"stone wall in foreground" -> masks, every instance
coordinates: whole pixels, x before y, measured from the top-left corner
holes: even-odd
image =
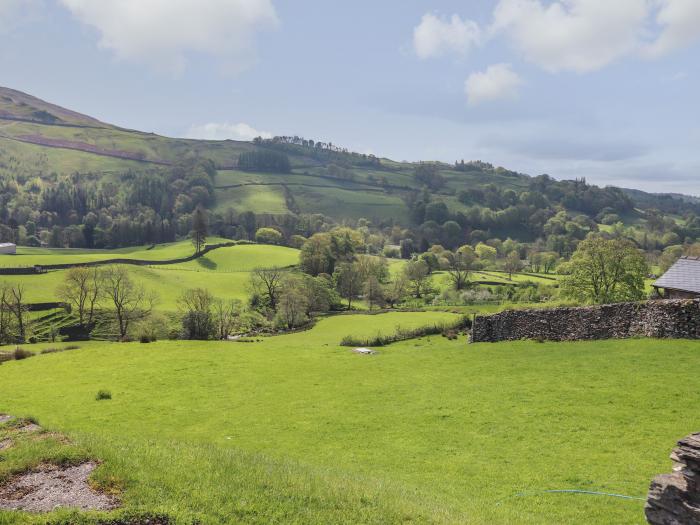
[[[546,309],[520,310],[511,310],[492,315],[476,317],[472,328],[471,342],[493,342],[526,339],[550,340],[555,341],[624,338],[639,336],[662,338],[700,338],[700,299],[690,300],[661,300],[580,307],[566,307]]]
[[[645,508],[645,514],[648,522],[653,525],[688,525],[700,523],[700,432],[688,436],[680,441],[670,456],[674,463],[672,473],[659,475],[655,477],[651,484]]]

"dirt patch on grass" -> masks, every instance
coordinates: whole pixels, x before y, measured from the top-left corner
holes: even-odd
[[[88,462],[75,466],[61,467],[54,465],[45,465],[35,471],[16,476],[0,487],[0,509],[9,510],[20,510],[32,512],[48,512],[60,507],[66,507],[84,510],[110,510],[117,507],[117,502],[114,498],[96,491],[91,488],[88,483],[88,477],[98,465],[93,462]]]
[[[13,443],[12,442],[10,439],[3,439],[5,440],[0,440],[0,451],[2,451],[11,447]]]
[[[13,419],[13,416],[5,414],[0,414],[0,424],[2,424],[9,421]]]

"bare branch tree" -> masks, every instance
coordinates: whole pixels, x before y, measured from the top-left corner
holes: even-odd
[[[73,267],[67,271],[63,283],[58,287],[57,292],[58,296],[64,301],[69,304],[78,315],[80,325],[85,327],[93,325],[95,310],[102,295],[103,281],[102,271],[96,267]]]
[[[17,342],[25,342],[27,329],[27,320],[26,318],[27,306],[24,302],[25,292],[25,287],[21,283],[8,288],[7,292],[4,296],[3,301],[10,313],[14,316],[16,325],[17,335]]]
[[[155,294],[146,292],[141,286],[136,286],[129,277],[127,269],[122,266],[114,265],[109,267],[104,271],[105,294],[111,302],[114,309],[114,315],[118,325],[120,339],[126,339],[130,325],[134,320],[148,317],[152,311],[157,299]]]
[[[279,298],[281,281],[284,271],[278,267],[270,268],[257,268],[252,270],[251,277],[251,286],[254,292],[266,298],[271,309],[276,310]]]
[[[240,316],[242,309],[242,303],[238,300],[231,300],[227,301],[222,299],[216,299],[213,304],[214,318],[216,325],[218,338],[221,340],[227,339],[235,329],[237,321]]]

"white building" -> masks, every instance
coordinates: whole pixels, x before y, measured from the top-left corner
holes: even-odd
[[[16,245],[13,243],[0,243],[0,254],[16,254]]]

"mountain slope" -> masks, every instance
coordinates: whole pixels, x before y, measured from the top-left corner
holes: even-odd
[[[254,142],[197,140],[172,138],[117,127],[9,88],[0,88],[0,180],[14,180],[21,188],[34,179],[43,181],[37,186],[53,184],[62,177],[79,173],[82,180],[123,182],[125,174],[142,173],[175,166],[187,159],[209,159],[219,173],[214,181],[216,202],[209,205],[223,214],[230,208],[237,213],[248,211],[276,216],[320,213],[339,221],[366,218],[378,223],[410,224],[416,194],[428,185],[431,200],[444,202],[451,214],[465,211],[471,206],[500,209],[477,192],[470,196],[464,196],[470,191],[496,187],[500,193],[510,189],[518,195],[532,188],[535,178],[479,162],[454,165],[435,164],[427,179],[417,176],[418,164],[397,162],[348,152],[329,144],[321,144],[294,137],[286,137],[279,140]],[[698,202],[679,196],[658,196],[632,189],[626,193],[638,208],[694,207]],[[287,156],[291,168],[286,174],[264,169],[239,169],[241,154],[271,154]],[[574,210],[581,205],[569,203],[564,206]]]

